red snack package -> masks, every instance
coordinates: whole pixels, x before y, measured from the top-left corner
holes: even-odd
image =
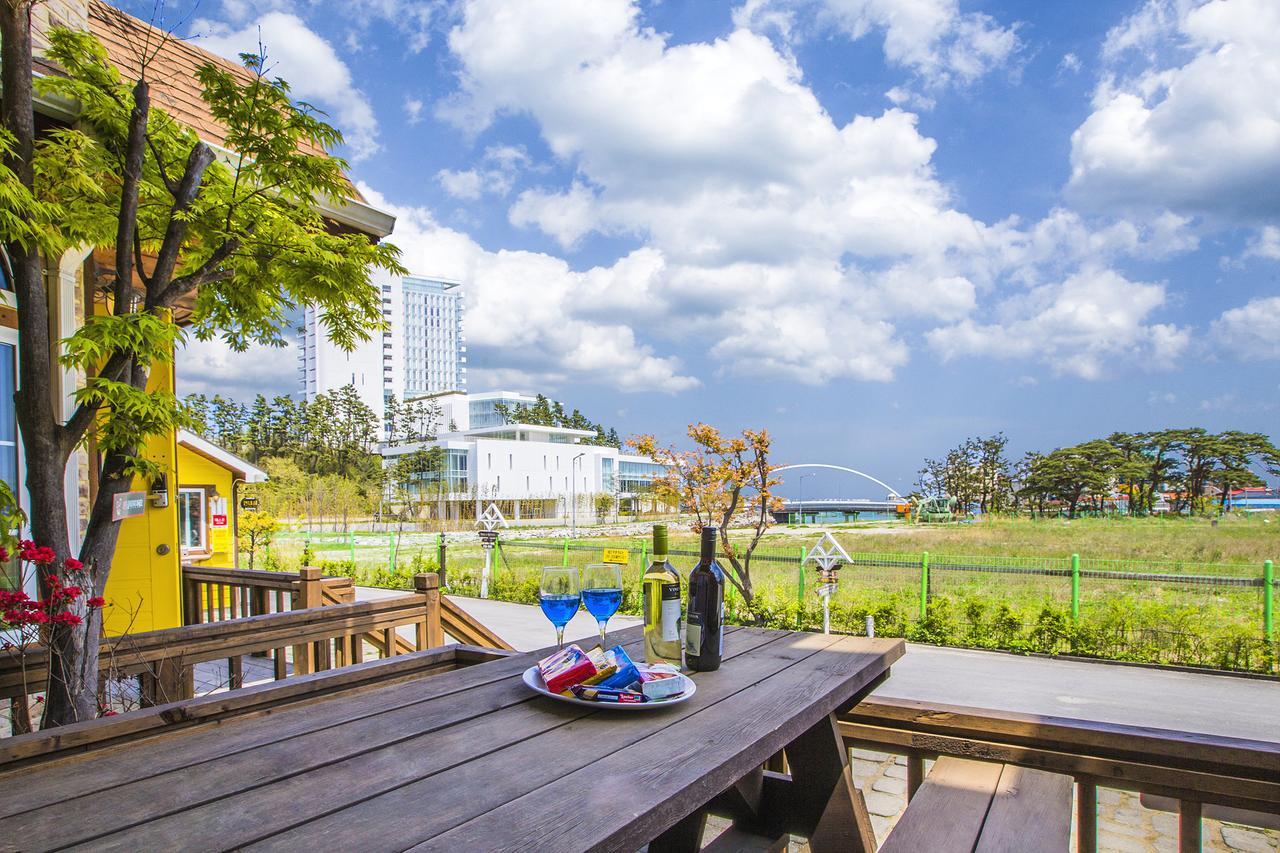
[[[583,650],[574,643],[541,660],[537,665],[549,692],[561,693],[595,675],[597,671],[595,665]]]

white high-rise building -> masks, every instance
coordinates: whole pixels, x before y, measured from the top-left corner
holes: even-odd
[[[383,312],[390,328],[383,336],[383,380],[386,393],[402,400],[433,394],[466,390],[466,349],[463,331],[464,303],[461,282],[435,277],[408,276],[383,286]]]
[[[362,401],[381,417],[383,411],[385,394],[381,353],[382,343],[379,334],[348,352],[331,342],[318,322],[314,308],[306,308],[299,336],[298,369],[301,393],[308,402],[313,401],[317,395],[334,391],[346,385],[353,385]]]
[[[363,402],[382,417],[386,398],[393,395],[399,400],[450,392],[466,392],[466,352],[463,324],[464,307],[461,282],[436,277],[410,276],[381,283],[382,307],[387,329],[348,353],[328,341],[313,309],[305,309],[303,326],[299,330],[299,366],[300,392],[307,400],[352,383]]]

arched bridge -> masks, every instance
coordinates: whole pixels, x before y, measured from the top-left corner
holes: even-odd
[[[781,522],[789,521],[798,512],[805,516],[830,513],[842,513],[847,517],[855,517],[860,513],[895,513],[906,501],[898,491],[880,479],[851,467],[822,463],[799,463],[777,467],[775,473],[798,469],[828,469],[856,475],[882,487],[887,494],[883,499],[864,498],[834,499],[784,500],[782,510],[774,513],[776,519]]]

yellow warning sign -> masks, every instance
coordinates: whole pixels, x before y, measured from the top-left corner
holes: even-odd
[[[603,549],[603,562],[608,563],[624,564],[629,564],[629,551],[626,549]]]

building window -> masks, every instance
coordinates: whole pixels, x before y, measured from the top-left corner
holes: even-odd
[[[207,544],[205,520],[206,492],[200,488],[183,488],[179,490],[178,502],[179,540],[182,552],[207,552]]]
[[[2,343],[0,347],[0,478],[8,487],[15,498],[19,495],[17,434],[14,398],[16,382],[16,348],[14,344]],[[0,588],[13,589],[22,581],[16,558],[6,564],[0,565]]]

